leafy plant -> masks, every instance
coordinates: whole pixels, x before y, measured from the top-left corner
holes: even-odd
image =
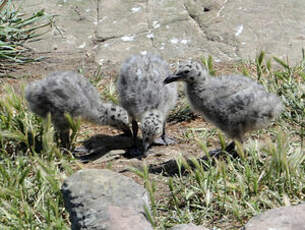
[[[42,10],[33,14],[32,16],[26,17],[22,16],[14,7],[11,0],[8,1],[3,1],[0,8],[0,61],[1,59],[0,71],[3,72],[7,71],[11,65],[16,65],[16,62],[20,64],[39,60],[42,58],[33,58],[27,55],[30,50],[25,44],[30,41],[32,42],[39,40],[42,35],[47,32],[42,32],[41,29],[49,27],[52,23],[53,17],[48,15]]]
[[[60,190],[61,184],[64,178],[72,173],[73,158],[66,151],[65,155],[54,140],[54,129],[52,128],[50,118],[43,120],[28,111],[23,97],[17,94],[12,87],[8,86],[4,88],[4,94],[0,101],[0,186],[0,209],[1,229],[69,229],[69,224],[68,215],[64,208],[62,196]]]
[[[196,168],[189,167],[186,160],[177,160],[177,165],[183,165],[187,170],[186,176],[178,173],[176,177],[172,177],[168,179],[168,185],[170,192],[169,197],[164,198],[157,210],[163,210],[156,219],[160,224],[169,227],[175,224],[192,222],[199,225],[219,226],[225,220],[227,226],[239,228],[251,217],[258,214],[263,210],[288,204],[296,204],[300,202],[304,199],[305,193],[303,185],[305,181],[303,176],[304,170],[305,157],[301,150],[300,145],[297,148],[289,142],[284,134],[279,133],[275,143],[270,143],[266,149],[259,149],[254,142],[247,150],[247,154],[244,158],[234,159],[228,157],[223,160],[216,161],[216,165],[212,165],[211,162],[204,162],[194,159],[192,161]],[[164,210],[168,211],[164,215]]]
[[[213,66],[213,59],[211,55],[210,54],[206,60],[206,58],[202,58],[202,62],[205,67],[206,67],[208,71],[211,76],[215,76],[216,72],[216,71]]]
[[[152,225],[152,226],[156,227],[154,218],[155,218],[157,210],[156,209],[157,204],[156,203],[155,198],[155,194],[156,190],[154,181],[150,179],[149,174],[148,166],[144,165],[143,170],[141,170],[134,168],[132,168],[128,169],[143,179],[144,183],[144,186],[148,192],[150,200],[150,202],[152,213],[151,212],[149,207],[144,207],[145,213],[146,216]]]

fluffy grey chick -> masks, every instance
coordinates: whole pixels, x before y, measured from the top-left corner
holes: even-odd
[[[267,92],[263,86],[244,76],[234,75],[215,77],[210,77],[206,69],[198,62],[189,61],[179,65],[177,73],[164,80],[165,84],[176,81],[184,81],[186,86],[186,93],[192,108],[202,114],[204,118],[212,123],[221,130],[228,136],[234,140],[243,141],[243,137],[247,132],[266,127],[270,121],[278,117],[281,112],[283,107],[279,97],[273,94]],[[226,148],[234,150],[234,141]]]
[[[109,125],[124,131],[124,134],[131,135],[127,111],[120,107],[109,103],[103,103],[97,90],[89,81],[80,74],[71,71],[53,72],[45,78],[34,82],[27,86],[25,92],[25,96],[32,111],[38,115],[44,118],[50,113],[53,124],[58,132],[63,146],[67,147],[69,144],[69,123],[64,114],[68,113],[73,117],[81,117],[89,121],[102,125]]]
[[[120,75],[118,79],[117,86],[118,93],[121,106],[126,109],[132,121],[133,138],[135,147],[131,153],[134,154],[139,154],[139,150],[136,146],[137,133],[138,129],[137,121],[141,122],[141,127],[143,139],[143,155],[145,155],[150,145],[155,142],[159,142],[162,144],[169,144],[173,142],[171,139],[166,136],[165,127],[166,119],[169,111],[175,106],[177,97],[177,89],[175,84],[164,86],[163,82],[165,78],[169,76],[170,72],[168,64],[160,56],[148,53],[147,55],[134,55],[127,59],[123,64],[120,71]]]

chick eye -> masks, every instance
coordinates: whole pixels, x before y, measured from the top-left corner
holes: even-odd
[[[187,74],[191,71],[187,70],[186,70],[182,73]]]

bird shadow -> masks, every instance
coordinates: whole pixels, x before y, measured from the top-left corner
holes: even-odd
[[[128,155],[128,149],[132,148],[133,144],[132,142],[132,138],[127,136],[121,135],[111,136],[102,134],[98,134],[98,135],[93,136],[86,140],[81,143],[84,144],[80,147],[76,148],[73,152],[74,157],[79,160],[83,163],[87,163],[91,161],[94,161],[110,153],[115,150],[123,150],[118,152],[117,155],[121,155],[127,158],[132,158],[132,157]]]
[[[226,160],[226,157],[237,158],[239,157],[238,153],[233,149],[231,149],[228,153],[227,149],[223,151],[221,150],[211,151],[208,156],[206,155],[202,157],[195,159],[186,158],[184,164],[180,164],[174,159],[169,160],[158,165],[155,165],[151,164],[148,169],[149,173],[156,174],[161,174],[164,176],[172,177],[173,176],[181,174],[186,174],[191,170],[195,169],[197,167],[197,163],[198,163],[202,166],[203,170],[208,170],[211,166],[215,165],[217,159],[222,159]]]
[[[164,176],[172,177],[173,176],[181,174],[187,174],[187,171],[190,170],[197,168],[192,159],[185,159],[186,165],[189,165],[186,167],[183,165],[179,165],[179,164],[176,159],[172,159],[157,165],[153,164],[149,165],[148,172],[154,174],[161,174]],[[200,162],[201,161],[209,161],[209,157],[205,156],[204,157],[196,159],[194,159]],[[206,170],[208,169],[208,166],[204,164],[202,164],[202,165],[205,171]]]

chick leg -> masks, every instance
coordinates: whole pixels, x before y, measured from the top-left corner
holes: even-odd
[[[138,129],[138,125],[137,121],[133,119],[132,121],[132,125],[133,139],[133,145],[136,146],[137,146],[137,137]]]
[[[164,121],[163,127],[163,131],[161,137],[155,139],[153,143],[153,144],[158,145],[166,145],[164,146],[176,144],[176,140],[175,139],[170,137],[166,135],[166,129],[165,127],[166,125]]]
[[[137,121],[133,119],[132,122],[133,141],[133,146],[129,149],[127,150],[126,155],[129,157],[136,157],[140,156],[144,154],[141,148],[140,147],[139,145],[138,147],[137,140],[138,126]]]
[[[235,143],[233,140],[229,145],[228,144],[224,150],[220,149],[213,150],[209,152],[210,157],[216,157],[216,158],[223,154],[228,153],[234,157],[235,157],[237,153],[236,154],[235,147]]]

